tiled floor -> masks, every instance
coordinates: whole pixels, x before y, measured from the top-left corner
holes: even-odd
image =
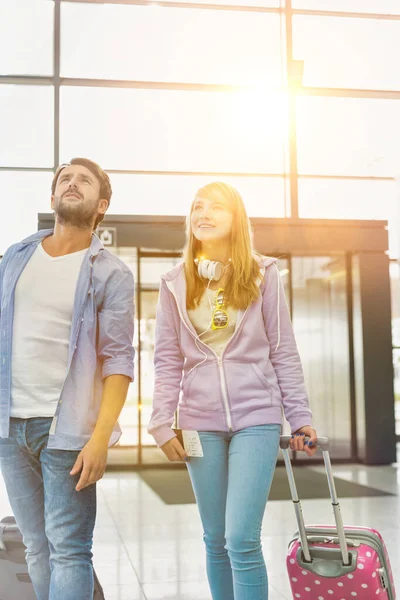
[[[96,569],[105,591],[106,600],[211,600],[207,584],[201,526],[195,505],[168,506],[145,484],[137,473],[108,473],[99,485],[99,507],[94,549]],[[296,526],[292,504],[286,501],[268,503],[263,526],[263,544],[268,567],[270,583],[270,600],[292,600],[285,564],[285,556],[288,542]],[[346,499],[341,501],[342,512],[345,523],[372,526],[380,530],[386,540],[394,569],[395,580],[400,591],[400,502],[398,496]],[[347,465],[334,467],[338,476],[385,490],[400,495],[400,467],[368,467]],[[307,522],[333,523],[329,502],[322,500],[310,500],[302,505]],[[0,515],[9,514],[9,508],[4,489],[0,481]]]

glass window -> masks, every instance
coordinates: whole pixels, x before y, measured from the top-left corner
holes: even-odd
[[[395,257],[399,255],[399,233],[397,212],[396,185],[395,181],[377,180],[317,179],[299,178],[299,216],[303,218],[353,219],[389,220],[389,246],[390,256]]]
[[[218,0],[212,2],[212,4],[224,6],[225,5],[245,7],[252,7],[256,6],[261,7],[266,7],[277,8],[285,6],[285,0]],[[210,0],[176,0],[176,2],[188,4],[210,4]],[[172,0],[159,0],[159,2],[169,2]]]
[[[190,92],[170,90],[120,89],[65,87],[61,91],[61,156],[64,161],[77,154],[91,157],[106,169],[237,173],[283,173],[285,163],[284,140],[287,112],[285,95],[276,93],[224,92]]]
[[[38,212],[52,212],[50,207],[52,172],[0,171],[1,204],[3,212],[7,214],[7,218],[0,219],[0,255],[4,254],[5,250],[14,243],[38,231]]]
[[[156,175],[130,175],[110,173],[113,190],[112,204],[110,210],[114,214],[135,214],[186,215],[197,190],[202,186],[216,179],[220,179],[235,186],[241,194],[250,217],[285,217],[285,187],[283,178],[237,177],[232,176],[228,177]]]
[[[400,102],[396,100],[349,98],[300,97],[297,103],[298,166],[300,174],[345,175],[375,177],[395,177],[400,174],[399,152],[400,148]]]
[[[346,12],[354,12],[376,14],[387,14],[396,15],[400,14],[400,6],[398,0],[292,0],[292,5],[295,10],[300,8],[307,9]]]
[[[293,46],[295,59],[304,61],[304,70],[303,85],[310,86],[345,88],[375,89],[400,90],[400,72],[398,68],[398,57],[400,53],[400,21],[368,18],[363,19],[298,15],[293,18]]]
[[[0,4],[0,75],[52,75],[53,71],[53,18],[54,2],[46,0],[2,0]]]
[[[299,202],[300,216],[307,218],[356,219],[387,219],[395,216],[396,190],[395,181],[375,180],[319,179],[299,178]]]
[[[276,14],[239,11],[169,8],[154,4],[143,6],[103,4],[62,3],[61,76],[104,79],[123,79],[143,81],[181,82],[217,84],[243,84],[277,86],[282,86],[281,30],[280,16]],[[79,36],[75,35],[79,26]]]
[[[1,133],[0,156],[0,167],[53,167],[53,134],[54,95],[53,88],[49,86],[0,85],[0,129]]]

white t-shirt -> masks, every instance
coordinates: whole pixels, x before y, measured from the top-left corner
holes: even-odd
[[[58,257],[50,257],[40,243],[18,280],[15,292],[11,372],[12,376],[11,389],[11,416],[20,418],[41,417],[50,417],[54,415],[66,374],[75,291],[80,270],[86,250]]]
[[[228,324],[225,328],[214,330],[211,327],[212,313],[215,307],[216,298],[217,294],[217,290],[206,289],[200,300],[199,305],[194,309],[188,310],[189,317],[197,333],[202,341],[214,350],[218,356],[220,356],[229,340],[232,336],[235,330],[237,317],[237,310],[233,308],[229,307],[225,310],[228,314]]]

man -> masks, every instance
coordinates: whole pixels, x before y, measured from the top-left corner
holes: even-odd
[[[38,600],[90,600],[93,596],[92,541],[96,510],[96,483],[103,475],[106,465],[108,446],[115,443],[121,435],[117,420],[125,401],[129,384],[133,377],[133,351],[134,287],[132,273],[120,260],[104,248],[94,231],[103,218],[109,205],[112,192],[108,176],[97,164],[87,159],[75,158],[69,164],[60,166],[53,178],[51,204],[55,214],[55,229],[41,231],[14,245],[6,252],[0,266],[0,464],[11,506],[23,535],[29,571]]]

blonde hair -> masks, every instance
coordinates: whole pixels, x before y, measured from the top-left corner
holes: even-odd
[[[231,248],[230,256],[231,260],[231,276],[225,287],[225,298],[227,305],[237,309],[245,309],[255,300],[259,297],[259,287],[257,281],[260,267],[255,258],[252,243],[252,233],[250,221],[246,212],[241,195],[233,186],[222,182],[213,182],[199,189],[191,206],[186,225],[186,242],[183,254],[184,259],[187,288],[186,300],[188,309],[192,309],[197,306],[204,292],[205,286],[204,280],[199,276],[195,259],[200,257],[201,247],[201,242],[197,240],[193,234],[191,226],[191,217],[195,201],[199,197],[219,201],[222,195],[233,215],[233,219],[230,244]]]

